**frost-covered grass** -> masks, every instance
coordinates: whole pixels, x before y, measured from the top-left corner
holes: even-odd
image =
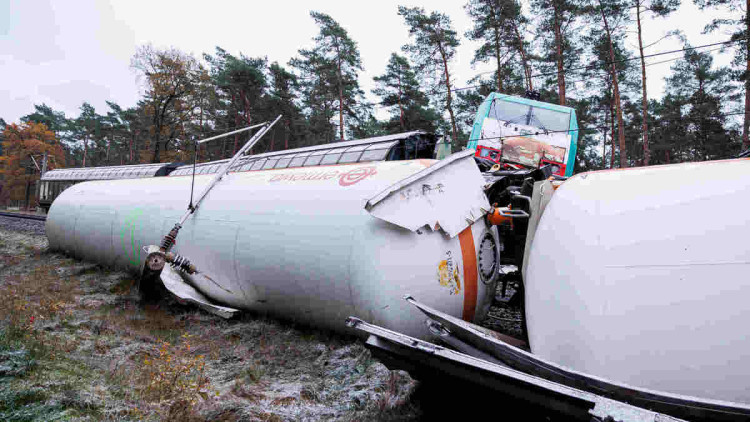
[[[185,308],[167,299],[146,305],[138,298],[133,277],[46,251],[43,236],[0,230],[0,375],[0,420],[175,420],[188,421],[211,420],[408,420],[420,417],[420,409],[409,400],[416,384],[405,372],[391,371],[372,358],[360,341],[247,314],[229,322],[193,308]]]

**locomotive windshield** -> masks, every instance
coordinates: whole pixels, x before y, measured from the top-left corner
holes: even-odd
[[[501,121],[520,125],[533,126],[545,131],[568,131],[570,126],[570,112],[557,111],[514,102],[497,99],[491,105],[488,117]]]
[[[538,168],[545,165],[553,165],[557,169],[556,174],[570,176],[574,166],[577,143],[578,128],[574,109],[554,104],[492,92],[480,106],[476,116],[467,148],[475,149],[477,157],[484,158],[506,167],[515,168],[519,166],[527,168]]]

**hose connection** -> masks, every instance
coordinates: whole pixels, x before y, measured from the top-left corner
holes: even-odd
[[[181,224],[176,224],[170,231],[163,239],[160,246],[160,250],[165,253],[169,251],[175,244],[178,233],[181,228]]]
[[[165,255],[165,260],[170,263],[170,265],[178,270],[189,274],[193,274],[198,272],[195,266],[191,262],[190,260],[183,256],[175,253],[170,252]]]

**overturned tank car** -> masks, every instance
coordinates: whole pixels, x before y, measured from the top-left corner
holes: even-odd
[[[496,229],[483,219],[490,206],[482,190],[483,180],[469,152],[440,161],[431,160],[437,137],[422,131],[239,158],[229,171],[183,225],[171,251],[189,260],[205,277],[183,274],[194,289],[192,299],[219,313],[232,314],[228,307],[262,312],[336,330],[345,330],[343,323],[348,315],[359,314],[374,322],[416,336],[423,336],[423,321],[410,317],[411,307],[401,299],[405,291],[417,294],[433,306],[470,321],[481,319],[489,307],[496,281],[499,244]],[[143,247],[158,245],[189,205],[191,190],[205,190],[225,162],[204,165],[193,179],[188,165],[166,177],[131,180],[110,180],[77,184],[64,191],[52,205],[46,224],[50,246],[89,260],[141,272],[149,252]]]

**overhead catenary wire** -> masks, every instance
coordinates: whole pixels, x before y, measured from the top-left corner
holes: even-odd
[[[710,47],[722,46],[739,42],[746,39],[741,37],[740,39],[730,40],[673,50],[654,53],[648,55],[644,55],[644,58],[649,58]],[[610,65],[614,63],[621,63],[640,59],[640,56],[613,61],[607,61],[593,65],[565,69],[564,72],[591,69],[595,69],[596,72],[609,73],[608,70],[594,68]],[[456,88],[451,88],[451,92],[455,92],[479,88],[486,86],[482,84],[477,84]],[[646,67],[678,60],[683,57],[676,57],[669,59],[650,63],[646,63]],[[542,73],[530,76],[533,78],[555,76],[559,73],[556,71],[552,72]],[[573,83],[584,81],[587,79],[582,79],[574,80],[566,79],[566,82]],[[522,81],[526,78],[523,75],[510,80],[514,81]],[[370,103],[375,106],[385,105],[384,100],[376,103]],[[477,73],[477,75],[492,73],[496,73],[496,70]],[[708,52],[717,51],[724,47],[709,50]],[[448,92],[445,90],[438,90],[435,92]]]
[[[645,67],[649,67],[655,65],[663,64],[679,60],[683,57],[675,57],[669,59],[648,63],[645,64]],[[587,81],[591,78],[583,78],[579,79],[566,79],[566,83],[574,83]],[[608,70],[602,69],[597,69],[593,71],[601,75],[599,76],[609,75],[612,73]],[[714,48],[716,49],[707,50],[706,52],[718,51],[722,48]]]
[[[644,59],[654,57],[683,52],[722,45],[726,45],[740,42],[745,40],[745,37],[736,39],[707,44],[691,47],[687,47],[679,49],[648,54],[643,56]],[[608,65],[627,62],[636,60],[640,60],[641,56],[637,56],[613,61],[604,61],[606,62],[596,64],[564,69],[564,72],[592,69],[604,65]],[[559,72],[557,71],[531,75],[531,78],[535,78],[551,76],[556,76]],[[496,70],[477,73],[477,75],[487,74],[496,72]],[[518,77],[514,79],[516,80],[524,81],[525,77]]]

